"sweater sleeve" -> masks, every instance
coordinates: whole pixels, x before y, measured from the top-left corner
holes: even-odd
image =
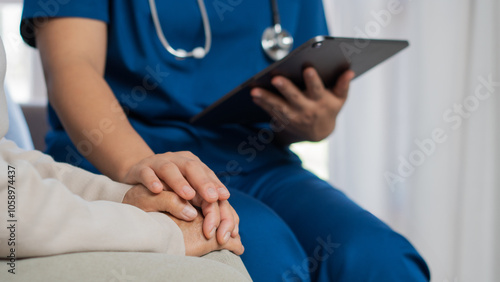
[[[56,179],[61,182],[73,193],[78,195],[87,201],[104,200],[122,203],[125,194],[132,186],[113,181],[107,177],[102,175],[97,175],[65,163],[60,163],[56,162],[49,156],[38,151],[26,151],[17,147],[17,145],[13,142],[4,139],[0,141],[0,157],[7,162],[12,162],[18,160],[23,160],[29,163],[36,169],[36,173],[43,179],[52,178]]]
[[[160,213],[147,213],[133,206],[98,199],[99,193],[94,193],[86,199],[74,192],[82,191],[81,187],[70,191],[71,182],[88,189],[94,189],[93,184],[100,190],[105,189],[107,185],[113,186],[115,183],[106,178],[100,177],[96,180],[88,179],[92,174],[81,173],[79,169],[63,166],[65,172],[61,175],[61,170],[46,169],[51,163],[56,166],[60,165],[38,152],[23,152],[9,142],[0,141],[0,221],[4,226],[0,230],[0,256],[5,257],[13,253],[17,258],[41,256],[75,252],[98,251],[128,251],[157,252],[184,255],[185,251],[182,232],[168,216]],[[122,185],[114,189],[121,191]]]

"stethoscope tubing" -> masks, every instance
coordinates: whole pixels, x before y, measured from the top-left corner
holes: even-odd
[[[179,59],[183,59],[196,56],[194,51],[196,48],[191,51],[187,52],[181,49],[175,49],[170,45],[165,36],[160,23],[157,11],[155,0],[149,0],[149,3],[153,21],[157,35],[164,48],[170,53]],[[212,39],[211,28],[206,8],[203,0],[197,0],[199,7],[203,23],[205,36],[205,44],[203,48],[204,53],[203,57],[210,51]],[[196,47],[201,48],[203,47]]]
[[[193,57],[199,59],[204,58],[210,50],[212,41],[211,27],[206,8],[203,0],[197,0],[204,28],[205,38],[205,43],[204,47],[197,47],[188,52],[184,50],[173,48],[166,38],[160,23],[155,0],[149,0],[150,9],[157,36],[165,49],[174,56],[179,59],[183,59]],[[279,36],[285,34],[292,43],[294,39],[287,32],[282,30],[280,17],[277,0],[271,0],[271,4],[273,19],[274,38],[277,46],[272,47],[273,51],[270,51],[263,47],[265,52],[274,60],[280,59],[269,54],[269,52],[273,52],[277,49],[282,49],[281,45],[278,41],[283,41],[283,36]],[[283,54],[288,54],[289,50],[280,50]]]

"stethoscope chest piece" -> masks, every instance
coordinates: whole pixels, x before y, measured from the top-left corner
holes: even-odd
[[[279,13],[278,7],[277,0],[271,0],[272,11],[273,21],[273,25],[265,29],[261,41],[262,47],[267,56],[273,60],[276,61],[280,60],[290,53],[293,45],[293,38],[286,30],[282,29]]]
[[[275,26],[266,28],[262,36],[261,44],[264,51],[272,60],[276,61],[280,60],[290,53],[293,45],[293,38],[286,30],[282,30],[281,25],[277,24]]]

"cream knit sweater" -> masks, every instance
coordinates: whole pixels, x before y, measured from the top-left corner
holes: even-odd
[[[161,213],[147,213],[133,206],[121,204],[122,199],[131,186],[115,182],[104,176],[99,176],[69,165],[55,162],[52,158],[37,151],[25,151],[17,147],[14,143],[3,138],[8,130],[8,117],[3,87],[0,87],[0,256],[4,258],[14,256],[18,258],[44,256],[64,253],[98,251],[130,251],[153,252],[185,255],[185,248],[182,232],[169,217]],[[5,73],[5,53],[0,39],[0,86],[2,86]]]

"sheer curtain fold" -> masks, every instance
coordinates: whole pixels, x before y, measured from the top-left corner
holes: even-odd
[[[449,1],[359,1],[324,0],[333,36],[357,36],[379,38],[400,38],[409,39],[411,47],[356,80],[352,85],[348,102],[339,117],[338,126],[330,141],[330,181],[364,207],[384,220],[395,229],[407,236],[422,254],[430,265],[434,281],[500,281],[500,245],[494,239],[500,237],[500,153],[497,145],[500,141],[500,58],[500,5],[498,0],[475,1],[469,0]]]

